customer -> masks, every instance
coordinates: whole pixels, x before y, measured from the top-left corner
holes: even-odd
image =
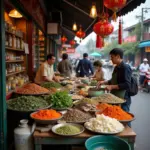
[[[79,77],[82,77],[87,76],[87,77],[94,74],[92,63],[88,60],[88,54],[86,53],[83,54],[83,59],[79,61],[78,65],[76,69],[76,72]]]
[[[64,53],[62,56],[62,60],[63,61],[59,62],[58,67],[58,71],[63,75],[66,77],[71,77],[72,72],[72,68],[71,64],[68,59],[68,54]]]
[[[125,103],[121,105],[122,109],[123,109],[128,112],[130,111],[131,98],[129,92],[129,91],[131,84],[131,76],[132,72],[130,67],[129,65],[124,63],[123,60],[123,50],[118,48],[114,48],[114,49],[110,51],[110,56],[113,63],[114,64],[116,64],[116,67],[114,69],[111,80],[107,81],[101,81],[98,83],[98,87],[99,86],[103,84],[108,84],[106,88],[109,91],[115,95],[126,100],[126,102]]]
[[[55,62],[55,56],[53,54],[49,54],[47,57],[47,60],[42,64],[41,65],[38,70],[36,74],[35,81],[35,83],[40,84],[44,82],[55,82],[53,81],[59,82],[59,80],[55,77],[54,72],[53,65]]]
[[[97,81],[104,81],[104,72],[102,68],[102,63],[101,62],[97,60],[98,61],[96,61],[93,63],[94,67],[96,70],[93,77],[94,79],[95,77]]]
[[[143,62],[140,66],[139,68],[140,74],[140,80],[139,78],[140,86],[140,90],[142,90],[142,86],[143,86],[146,74],[148,72],[149,68],[149,66],[147,58],[145,58],[144,57]]]

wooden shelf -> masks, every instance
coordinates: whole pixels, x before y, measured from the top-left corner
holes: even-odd
[[[6,98],[7,100],[12,96],[10,95],[18,89],[28,84],[29,83],[31,82],[28,82],[26,83],[25,84],[21,86],[18,86],[14,89],[16,90],[12,90],[7,93],[6,94]]]
[[[13,48],[9,47],[5,47],[5,49],[15,51],[19,51],[24,52],[24,50],[20,49]]]
[[[23,39],[23,37],[17,35],[7,30],[5,30],[5,32],[16,36],[17,37]]]
[[[20,71],[7,74],[6,77],[7,77],[21,73],[26,71],[27,70],[24,70]]]
[[[10,63],[19,62],[24,62],[24,60],[8,60],[10,61],[6,61],[6,63]]]

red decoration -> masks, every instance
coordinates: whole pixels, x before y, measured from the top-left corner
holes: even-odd
[[[76,41],[75,40],[71,40],[70,43],[70,44],[73,48],[76,43]]]
[[[113,17],[116,22],[116,13],[118,10],[119,9],[123,7],[126,3],[127,0],[104,0],[104,6],[108,8],[109,9],[111,9],[114,13]]]
[[[76,32],[76,36],[81,39],[82,38],[84,38],[86,34],[85,33],[82,29],[81,26],[79,30],[79,31]]]
[[[67,39],[64,35],[61,39],[61,42],[64,44],[67,40]]]
[[[118,36],[118,44],[122,44],[122,24],[121,19],[119,19],[119,23]]]
[[[103,38],[99,35],[97,35],[96,44],[96,48],[100,48],[104,47],[104,42]]]

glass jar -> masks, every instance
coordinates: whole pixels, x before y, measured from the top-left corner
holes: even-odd
[[[10,92],[9,91],[8,83],[6,81],[6,93]]]
[[[12,90],[11,89],[11,81],[8,81],[8,91]]]
[[[8,43],[9,47],[12,47],[12,36],[10,34],[9,37],[8,41],[10,41]]]
[[[14,80],[12,80],[11,85],[11,89],[14,90],[16,89],[16,81]]]

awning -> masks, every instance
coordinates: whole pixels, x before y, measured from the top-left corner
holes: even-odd
[[[138,47],[141,48],[146,47],[150,47],[150,41],[148,41],[140,43]]]
[[[94,52],[89,55],[91,56],[95,56],[100,57],[102,55],[100,53]]]

